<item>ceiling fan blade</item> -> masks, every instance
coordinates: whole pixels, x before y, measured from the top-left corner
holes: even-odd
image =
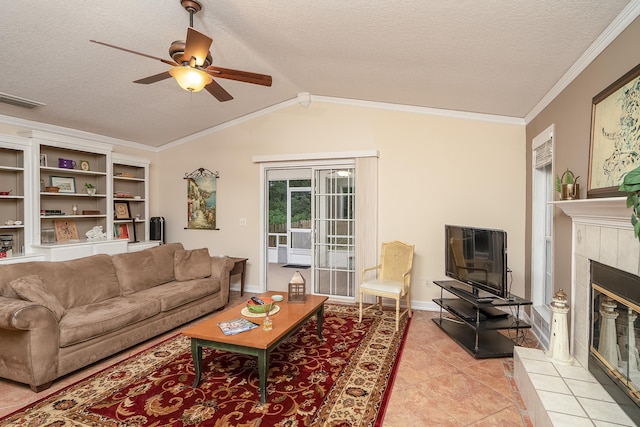
[[[222,102],[228,101],[234,98],[223,88],[214,80],[205,86],[205,89],[219,101]]]
[[[144,78],[134,81],[134,83],[145,84],[149,84],[157,82],[171,77],[170,73],[167,71],[161,73]]]
[[[190,27],[189,26],[185,43],[184,56],[185,60],[190,60],[192,57],[196,59],[196,66],[202,66],[209,52],[209,49],[212,43],[212,39]]]
[[[141,56],[160,61],[168,65],[174,66],[179,65],[172,61],[157,57],[143,53],[135,51],[125,48],[99,41],[94,40],[90,40],[90,42],[113,48]]]
[[[272,86],[272,76],[261,74],[213,66],[210,66],[205,69],[214,77],[222,78],[255,84],[266,86]]]

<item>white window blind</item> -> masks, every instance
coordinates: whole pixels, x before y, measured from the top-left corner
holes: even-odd
[[[534,149],[534,167],[537,169],[544,167],[552,162],[552,148],[553,146],[552,139],[550,139]]]

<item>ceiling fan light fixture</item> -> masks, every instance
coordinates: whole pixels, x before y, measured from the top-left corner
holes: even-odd
[[[175,66],[169,70],[169,74],[174,77],[180,87],[189,92],[199,92],[214,79],[207,73],[198,69],[187,66]]]

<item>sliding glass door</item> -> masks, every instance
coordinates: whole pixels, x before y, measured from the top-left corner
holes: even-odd
[[[355,261],[355,169],[351,167],[337,168],[314,168],[313,245],[314,267],[314,293],[334,296],[351,297],[355,295],[354,267]]]

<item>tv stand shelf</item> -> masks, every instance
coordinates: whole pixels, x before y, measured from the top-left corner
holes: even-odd
[[[438,318],[432,319],[443,331],[473,356],[478,359],[508,357],[512,357],[514,342],[505,335],[498,331],[503,330],[514,330],[517,338],[521,330],[531,328],[531,326],[519,318],[521,306],[533,304],[529,301],[515,296],[507,299],[495,298],[488,301],[481,297],[479,301],[474,294],[464,290],[465,284],[454,280],[446,281],[434,281],[435,284],[441,288],[440,298],[432,300],[440,307],[440,314]],[[511,307],[511,310],[516,310],[513,314],[500,310],[499,307]],[[454,298],[444,298],[444,291],[454,294]],[[444,310],[456,318],[452,319],[443,316]]]

